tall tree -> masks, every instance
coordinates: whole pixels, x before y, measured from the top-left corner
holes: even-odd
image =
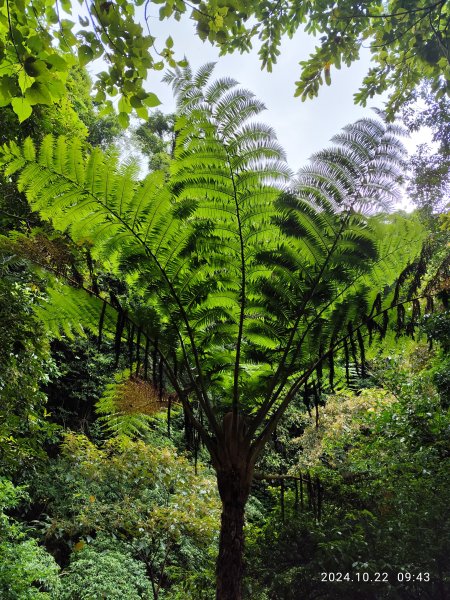
[[[335,147],[317,154],[289,188],[290,172],[271,128],[252,121],[265,107],[231,78],[211,82],[213,65],[206,65],[195,74],[188,68],[167,75],[177,97],[176,146],[169,173],[154,171],[139,183],[134,164],[117,165],[117,159],[96,149],[86,153],[77,140],[45,138],[38,154],[29,139],[20,149],[14,142],[3,147],[1,157],[7,176],[19,172],[19,184],[34,208],[57,229],[68,232],[77,244],[88,244],[94,261],[103,262],[134,291],[128,305],[82,281],[75,282],[72,290],[56,282],[50,292],[51,304],[40,313],[53,328],[98,331],[114,336],[117,352],[125,340],[133,373],[151,377],[156,387],[173,391],[210,454],[222,503],[221,535],[217,568],[217,599],[238,600],[241,596],[244,511],[259,455],[289,405],[313,389],[311,401],[317,404],[322,390],[333,383],[333,360],[340,354],[360,366],[364,361],[365,335],[385,332],[391,310],[398,310],[397,328],[412,324],[403,307],[419,294],[420,277],[414,277],[413,262],[420,253],[423,231],[415,218],[376,212],[396,198],[398,177],[404,165],[403,147],[394,128],[378,120],[361,120],[334,137]]]
[[[149,116],[148,120],[137,128],[134,133],[134,137],[138,143],[143,154],[148,157],[148,166],[149,170],[161,170],[168,166],[173,155],[175,144],[175,138],[174,123],[175,115],[171,114],[167,115],[158,110]]]
[[[436,99],[429,85],[424,85],[413,94],[410,102],[406,103],[402,109],[401,114],[403,121],[411,131],[416,131],[425,126],[431,134],[432,146],[425,144],[420,144],[411,159],[411,176],[408,191],[411,201],[424,212],[429,214],[444,211],[450,200],[450,100],[448,96]]]

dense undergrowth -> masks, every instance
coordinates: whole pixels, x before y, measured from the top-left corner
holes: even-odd
[[[52,347],[30,311],[38,290],[34,283],[3,281],[3,294],[20,296],[21,302],[10,303],[10,320],[3,320],[4,358],[0,380],[12,402],[2,406],[0,594],[4,599],[47,598],[81,599],[108,598],[213,599],[214,595],[214,563],[218,537],[219,503],[212,471],[201,462],[205,457],[200,447],[196,466],[180,408],[173,409],[170,440],[166,428],[167,411],[154,415],[145,434],[140,439],[108,433],[97,420],[93,399],[101,397],[109,360],[100,360],[93,341],[62,341]],[[327,396],[325,406],[319,408],[319,421],[300,403],[292,407],[283,425],[279,427],[258,467],[259,471],[284,477],[255,481],[247,517],[246,597],[250,599],[345,598],[445,598],[448,593],[447,564],[450,531],[446,494],[449,484],[449,446],[448,363],[448,313],[425,318],[420,336],[406,343],[391,338],[370,352],[367,379],[353,381],[353,390],[343,389]],[[380,583],[356,581],[357,573],[386,579]],[[59,397],[64,410],[53,410]],[[324,572],[345,578],[339,583]]]

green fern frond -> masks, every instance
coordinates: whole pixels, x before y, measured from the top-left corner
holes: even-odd
[[[343,132],[331,138],[336,147],[313,154],[312,165],[300,171],[296,185],[300,193],[309,193],[318,205],[327,205],[356,210],[366,210],[387,209],[400,198],[399,184],[406,167],[404,147],[398,137],[393,134],[391,125],[372,119],[362,119],[344,128]]]
[[[55,337],[65,336],[72,340],[78,335],[85,336],[89,333],[97,336],[99,332],[99,321],[104,304],[103,300],[93,295],[88,294],[85,290],[63,285],[55,281],[52,287],[47,287],[47,300],[35,309],[37,314],[48,330]],[[104,313],[103,328],[112,334],[115,329],[117,314],[113,308],[107,305]]]
[[[213,64],[206,65],[195,74],[189,67],[176,69],[164,77],[174,88],[178,109],[174,155],[167,172],[154,172],[139,182],[135,163],[120,165],[115,155],[82,148],[76,140],[46,138],[38,152],[28,139],[21,149],[14,142],[0,149],[0,159],[7,174],[18,173],[20,187],[34,208],[58,230],[69,234],[80,249],[88,248],[92,257],[128,291],[111,298],[111,307],[104,290],[94,299],[78,288],[68,294],[56,285],[49,292],[53,308],[42,315],[54,332],[96,332],[104,312],[104,325],[119,352],[127,329],[133,364],[133,346],[145,343],[147,371],[150,349],[154,381],[162,371],[167,384],[192,395],[209,419],[211,429],[219,430],[215,418],[232,404],[253,417],[255,401],[269,420],[304,373],[318,380],[327,369],[322,363],[343,352],[346,364],[363,362],[362,328],[369,326],[383,334],[389,307],[422,284],[406,274],[400,285],[397,278],[419,256],[423,238],[421,226],[412,216],[381,214],[380,209],[395,200],[404,165],[403,148],[395,129],[381,120],[363,119],[334,138],[334,147],[314,154],[311,165],[302,170],[288,190],[291,174],[272,128],[253,122],[265,107],[249,91],[240,89],[231,77],[212,82]],[[122,379],[109,390],[100,412],[116,428],[136,434],[148,425],[148,413],[130,414],[118,406],[117,389],[126,384]]]

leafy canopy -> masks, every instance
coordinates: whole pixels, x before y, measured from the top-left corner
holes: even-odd
[[[109,66],[108,70],[98,73],[96,102],[105,102],[105,113],[113,111],[111,97],[120,93],[119,107],[119,118],[122,125],[126,126],[129,120],[128,115],[134,108],[140,117],[148,117],[147,107],[154,107],[160,103],[155,94],[145,91],[143,84],[150,70],[163,68],[165,59],[174,65],[169,40],[164,51],[153,53],[152,45],[155,40],[135,19],[135,8],[144,2],[72,2],[68,0],[53,2],[49,0],[26,0],[22,2],[1,1],[0,6],[0,106],[11,105],[21,122],[29,118],[35,105],[47,105],[60,102],[67,94],[66,83],[69,72],[76,65],[84,66],[95,59],[103,57]]]
[[[49,516],[45,524],[46,543],[52,546],[62,539],[71,547],[70,566],[63,571],[64,588],[61,598],[94,598],[104,593],[109,598],[157,598],[159,587],[170,588],[179,580],[184,580],[184,571],[196,573],[190,579],[200,578],[205,569],[211,568],[210,552],[216,546],[219,502],[212,473],[198,463],[196,471],[185,456],[179,456],[169,441],[162,448],[149,434],[145,441],[133,441],[125,435],[116,436],[98,447],[83,435],[68,433],[64,438],[60,456],[42,471],[36,485],[38,500],[44,502]],[[176,572],[183,569],[183,576]],[[151,580],[153,595],[149,589]]]
[[[160,102],[154,93],[146,91],[144,84],[151,71],[176,66],[174,40],[169,36],[163,45],[152,34],[151,23],[156,14],[160,20],[171,18],[179,20],[183,14],[190,14],[199,37],[219,46],[222,54],[248,51],[257,38],[262,67],[270,70],[280,52],[280,46],[283,35],[293,36],[300,27],[314,35],[320,34],[319,44],[309,59],[301,63],[301,73],[295,93],[303,98],[316,96],[321,85],[331,83],[331,69],[358,60],[362,46],[369,46],[375,64],[368,73],[355,100],[365,105],[368,98],[390,89],[389,109],[396,112],[420,81],[431,80],[435,93],[446,94],[450,75],[448,37],[449,9],[446,0],[416,0],[406,3],[401,0],[359,2],[324,0],[301,2],[297,0],[250,0],[195,0],[192,4],[183,0],[159,0],[73,1],[27,0],[16,2],[1,0],[0,5],[0,106],[11,105],[21,122],[29,118],[35,105],[57,103],[66,96],[65,84],[68,73],[75,64],[83,66],[99,58],[107,63],[106,69],[97,74],[95,100],[103,104],[105,112],[113,111],[111,98],[119,93],[118,112],[122,126],[128,126],[130,114],[134,109],[139,117],[147,118],[149,107],[156,107]]]
[[[283,34],[292,37],[300,27],[315,36],[320,35],[319,42],[309,59],[300,63],[301,71],[300,79],[296,83],[296,95],[304,99],[316,96],[322,83],[331,84],[331,68],[340,69],[342,64],[349,65],[360,58],[361,48],[369,48],[375,65],[369,69],[355,100],[365,106],[368,99],[387,90],[390,94],[387,107],[390,113],[397,112],[422,80],[430,80],[434,93],[438,95],[448,94],[450,75],[448,30],[450,14],[446,0],[414,0],[407,2],[400,0],[374,0],[359,2],[344,0],[337,3],[332,0],[315,0],[309,3],[293,0],[258,2],[220,2],[221,8],[212,0],[200,4],[196,18],[198,22],[198,34],[220,45],[222,53],[249,50],[255,37],[261,43],[259,53],[263,68],[271,69],[280,53],[280,45]],[[216,10],[225,14],[221,28],[217,28],[209,21]]]

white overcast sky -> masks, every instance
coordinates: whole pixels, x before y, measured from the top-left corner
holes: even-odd
[[[365,116],[373,117],[372,106],[383,108],[383,99],[374,97],[366,108],[354,105],[353,96],[358,89],[370,65],[369,51],[363,49],[360,61],[348,68],[344,66],[340,70],[332,69],[332,85],[321,87],[318,98],[303,102],[298,98],[294,98],[295,82],[299,77],[300,71],[299,61],[307,59],[317,43],[317,39],[299,30],[292,40],[284,39],[281,48],[281,53],[272,73],[261,71],[257,43],[251,53],[242,55],[238,53],[220,57],[217,49],[207,42],[203,42],[196,36],[193,22],[186,17],[179,22],[171,20],[160,22],[157,15],[159,7],[155,5],[155,13],[148,19],[151,32],[157,39],[156,45],[162,47],[166,38],[171,34],[177,59],[185,55],[194,69],[207,62],[216,61],[215,76],[231,76],[265,103],[267,109],[259,118],[275,128],[279,140],[287,154],[289,164],[295,172],[305,164],[312,153],[327,146],[331,137],[345,125]],[[147,87],[158,95],[163,103],[160,108],[164,111],[171,111],[174,107],[170,88],[160,83],[160,72],[152,72]],[[416,145],[427,138],[426,133],[404,141],[409,150],[413,151]]]
[[[207,42],[203,42],[196,36],[193,23],[186,18],[180,22],[149,20],[153,35],[163,42],[169,34],[174,38],[176,56],[182,58],[184,53],[194,69],[207,62],[216,61],[215,77],[232,76],[244,87],[252,91],[268,108],[259,118],[275,128],[279,140],[286,152],[290,166],[295,171],[306,163],[312,153],[326,146],[333,134],[338,132],[341,127],[359,118],[373,114],[370,109],[354,106],[353,97],[367,69],[368,57],[349,68],[343,67],[340,71],[332,70],[332,86],[321,89],[318,98],[304,102],[294,96],[295,84],[300,72],[299,60],[305,60],[313,50],[316,40],[300,31],[292,40],[287,39],[283,41],[279,58],[271,73],[261,70],[256,47],[251,53],[242,55],[238,53],[220,57],[217,49]],[[171,90],[158,82],[159,73],[155,72],[148,83],[148,89],[154,91],[163,102],[162,110],[173,109]],[[381,107],[382,103],[378,100],[372,105]]]
[[[300,73],[299,61],[307,59],[317,43],[317,39],[299,30],[293,39],[284,39],[280,48],[281,52],[271,74],[260,69],[257,39],[253,51],[242,55],[238,53],[219,57],[219,51],[208,42],[202,42],[195,33],[195,24],[186,16],[178,22],[172,19],[159,21],[159,5],[155,5],[148,21],[151,33],[156,39],[155,48],[162,49],[168,36],[173,36],[175,57],[178,61],[185,56],[194,70],[207,62],[216,61],[215,77],[232,76],[244,87],[252,91],[268,108],[259,118],[273,127],[281,144],[287,153],[288,163],[294,172],[306,164],[311,154],[329,145],[330,138],[344,126],[360,118],[374,116],[371,107],[383,108],[383,99],[375,96],[366,108],[354,104],[353,95],[357,92],[370,65],[369,50],[362,49],[361,59],[350,67],[343,66],[340,71],[332,68],[331,74],[332,80],[331,86],[322,86],[318,97],[304,102],[294,97],[295,83]],[[164,112],[174,111],[174,103],[170,87],[161,82],[162,71],[151,71],[145,88],[157,94],[163,104],[158,108]],[[413,152],[417,144],[429,140],[429,135],[423,131],[404,141],[409,151]],[[92,74],[105,68],[97,61],[89,67]],[[147,30],[142,14],[141,21],[146,34]],[[405,201],[400,208],[409,208],[409,203]]]

